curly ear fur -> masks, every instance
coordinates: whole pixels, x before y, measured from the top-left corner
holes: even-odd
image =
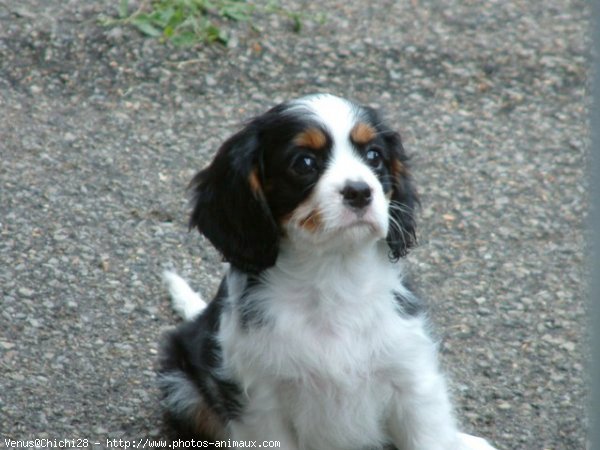
[[[191,228],[196,228],[209,239],[214,246],[221,252],[225,260],[241,270],[255,273],[274,265],[278,253],[279,233],[276,223],[265,200],[261,185],[262,169],[258,136],[252,129],[247,127],[227,140],[219,150],[209,167],[199,172],[191,182],[189,188],[192,193],[192,211],[189,224]]]
[[[385,131],[383,136],[389,148],[393,150],[395,159],[392,165],[392,177],[393,181],[390,212],[390,230],[387,237],[387,242],[390,249],[390,257],[394,260],[406,256],[409,250],[417,244],[416,231],[415,210],[420,204],[417,193],[412,181],[408,159],[403,148],[400,135],[392,131]]]

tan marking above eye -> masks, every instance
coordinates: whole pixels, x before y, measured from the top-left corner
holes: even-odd
[[[325,148],[327,143],[327,138],[323,132],[317,128],[310,128],[305,130],[298,134],[294,140],[294,142],[297,146],[309,148],[315,150],[320,150]]]
[[[371,125],[361,122],[360,122],[355,125],[351,131],[350,135],[351,139],[355,144],[362,145],[366,144],[374,139],[377,135],[377,131]]]

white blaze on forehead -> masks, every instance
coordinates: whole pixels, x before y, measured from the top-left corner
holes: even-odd
[[[352,131],[360,121],[361,115],[360,107],[345,99],[328,94],[318,94],[298,99],[298,105],[306,108],[326,129],[330,134],[333,142],[332,154],[328,174],[330,178],[338,178],[335,183],[341,185],[347,180],[357,181],[361,180],[366,181],[373,187],[376,183],[376,179],[355,150],[350,138]]]
[[[356,124],[360,115],[358,107],[347,100],[328,94],[318,94],[302,98],[294,102],[294,106],[304,108],[320,122],[322,123],[331,136],[335,145],[350,143],[350,134],[352,129]]]
[[[296,101],[294,106],[303,109],[323,126],[332,138],[332,158],[329,165],[330,169],[334,166],[346,166],[337,168],[346,173],[348,179],[359,179],[359,173],[364,173],[365,167],[360,168],[364,163],[354,150],[350,137],[353,129],[360,120],[360,107],[345,99],[329,94],[317,94],[302,98]]]

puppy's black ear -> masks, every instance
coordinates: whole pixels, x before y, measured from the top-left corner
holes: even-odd
[[[224,142],[210,165],[195,176],[188,187],[192,193],[192,204],[193,208],[190,219],[190,228],[194,227],[204,234],[232,265],[244,271],[256,273],[274,264],[278,253],[279,231],[265,198],[262,187],[262,176],[261,151],[257,133],[250,125]]]
[[[419,205],[419,200],[411,177],[409,164],[399,134],[388,129],[382,133],[387,145],[392,151],[393,157],[391,170],[392,174],[392,189],[390,207],[390,225],[387,240],[390,250],[391,259],[396,260],[407,255],[409,249],[417,244],[416,233],[415,210]]]

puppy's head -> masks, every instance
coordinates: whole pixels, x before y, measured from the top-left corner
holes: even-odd
[[[247,272],[257,272],[273,265],[276,261],[281,240],[286,239],[301,245],[327,250],[357,242],[369,242],[386,238],[392,260],[404,256],[415,243],[414,209],[418,201],[411,180],[400,136],[385,126],[374,110],[331,95],[314,95],[279,105],[251,121],[240,131],[225,142],[210,165],[195,176],[191,183],[193,209],[190,224],[204,234],[232,265]]]

